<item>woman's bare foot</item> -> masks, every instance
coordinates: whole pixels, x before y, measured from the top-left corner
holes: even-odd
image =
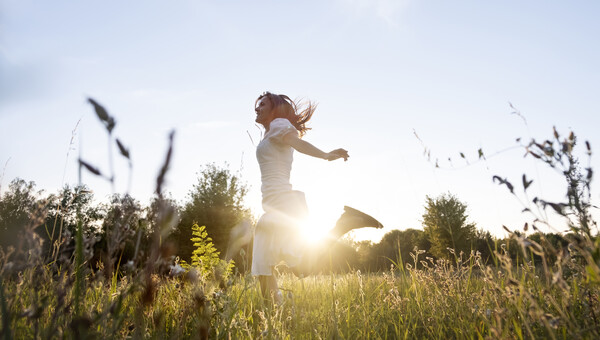
[[[371,227],[379,229],[383,228],[383,225],[373,217],[356,209],[344,205],[344,212],[341,217],[337,221],[335,229],[338,229],[341,234],[342,235],[352,230],[367,227]]]

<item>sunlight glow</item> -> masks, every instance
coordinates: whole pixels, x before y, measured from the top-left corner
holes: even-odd
[[[329,222],[327,217],[320,215],[316,215],[310,214],[312,215],[301,223],[302,234],[304,238],[308,243],[313,244],[317,243],[325,237],[328,232],[333,226],[333,224]]]

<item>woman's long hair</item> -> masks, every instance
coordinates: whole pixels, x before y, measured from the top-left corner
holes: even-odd
[[[309,101],[303,102],[296,102],[290,99],[288,96],[280,94],[274,94],[267,91],[260,95],[255,102],[255,107],[261,99],[266,97],[272,104],[275,118],[283,118],[288,119],[293,126],[298,130],[301,138],[310,128],[305,125],[311,118],[317,106]]]

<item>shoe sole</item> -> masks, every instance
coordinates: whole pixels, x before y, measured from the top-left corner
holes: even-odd
[[[369,226],[374,228],[379,229],[383,228],[383,225],[377,220],[371,216],[363,212],[348,206],[344,206],[344,211],[349,214],[359,217],[365,220],[365,224]]]

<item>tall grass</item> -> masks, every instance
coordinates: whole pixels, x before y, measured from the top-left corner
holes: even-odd
[[[483,262],[478,252],[453,254],[452,261],[422,257],[423,251],[414,248],[409,263],[405,265],[399,254],[387,271],[376,273],[323,274],[300,279],[288,274],[278,275],[284,298],[282,304],[274,304],[262,298],[255,277],[240,275],[227,279],[217,270],[211,275],[202,275],[192,269],[176,278],[168,274],[168,267],[173,264],[173,251],[164,241],[174,218],[174,210],[159,200],[159,209],[153,221],[152,251],[143,259],[136,258],[127,270],[117,267],[90,268],[83,250],[85,241],[78,226],[75,257],[67,260],[46,262],[35,250],[37,243],[32,227],[28,228],[29,256],[17,263],[8,252],[0,252],[0,308],[2,324],[1,336],[5,339],[56,338],[149,338],[172,339],[188,338],[213,339],[414,339],[431,338],[488,339],[567,339],[600,337],[599,271],[600,251],[595,223],[590,214],[589,187],[591,168],[585,177],[578,171],[576,159],[570,156],[576,142],[573,135],[562,141],[555,132],[557,144],[533,142],[525,146],[533,156],[564,171],[569,188],[567,203],[554,203],[535,198],[531,201],[542,209],[549,208],[568,219],[571,230],[569,248],[556,249],[543,239],[539,242],[528,239],[524,233],[511,232],[513,240],[522,248],[522,256],[515,262],[509,255],[506,247],[497,247],[492,265]],[[173,138],[171,133],[169,150],[156,182],[159,199],[169,165]],[[90,101],[110,135],[116,123],[98,103]],[[96,168],[80,160],[81,167],[102,176]],[[497,181],[514,192],[514,185],[498,176]],[[128,159],[128,151],[118,142],[121,154]],[[116,252],[111,252],[110,263],[117,263]],[[524,191],[531,182],[523,176]],[[534,265],[535,258],[540,259],[540,265]]]
[[[458,263],[426,261],[425,269],[415,269],[412,265],[403,273],[394,269],[381,273],[365,273],[357,272],[340,275],[321,275],[302,279],[286,274],[279,276],[285,297],[282,305],[273,305],[263,301],[253,277],[241,276],[222,288],[215,282],[196,282],[191,278],[175,279],[153,275],[152,279],[156,285],[154,302],[144,305],[144,288],[126,278],[120,281],[116,293],[111,294],[108,284],[92,280],[86,285],[85,298],[82,302],[83,318],[74,317],[69,311],[68,277],[53,278],[50,272],[36,273],[48,281],[35,289],[26,281],[34,269],[25,272],[22,281],[9,282],[6,288],[11,302],[10,331],[18,338],[86,335],[91,337],[192,338],[271,338],[275,339],[330,338],[356,339],[441,338],[547,338],[558,339],[593,338],[598,335],[598,325],[592,316],[598,313],[597,293],[580,287],[582,277],[572,277],[569,287],[547,283],[539,278],[537,269],[525,264],[511,271],[483,266],[475,253]]]

